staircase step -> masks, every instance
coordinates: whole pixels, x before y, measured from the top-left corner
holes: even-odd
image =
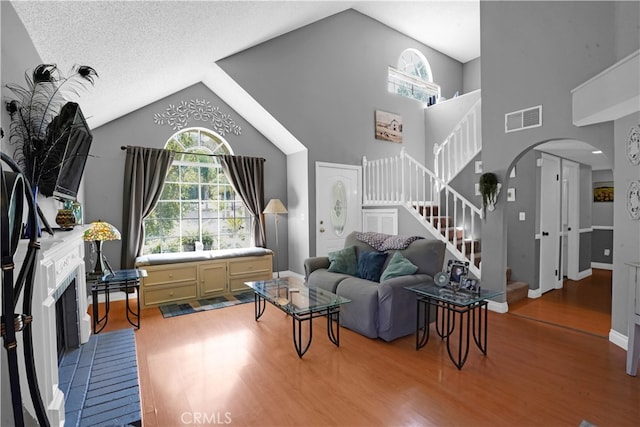
[[[473,247],[473,250],[474,254],[479,252],[480,250],[480,241],[478,240],[458,240],[457,243],[457,247],[459,251],[463,252],[463,244],[465,248],[463,253],[467,254],[467,255],[471,253]]]
[[[456,240],[460,240],[459,241],[463,239],[463,230],[461,229],[457,229],[453,227],[450,227],[446,228],[442,228],[441,231],[442,235],[446,237],[448,240],[452,242],[454,240],[454,236],[456,236]]]
[[[428,222],[431,221],[432,225],[437,228],[438,228],[438,224],[439,224],[441,228],[446,228],[450,227],[453,223],[453,218],[449,217],[439,216],[435,216],[433,217],[428,217],[427,220]]]
[[[528,298],[528,294],[529,286],[527,283],[519,281],[514,281],[507,283],[507,297],[506,295],[507,304],[512,304],[518,301]]]
[[[439,210],[438,206],[425,206],[421,205],[419,206],[414,206],[414,208],[418,211],[421,216],[431,217],[432,216],[438,216]]]

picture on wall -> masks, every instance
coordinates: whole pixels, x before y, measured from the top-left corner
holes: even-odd
[[[593,202],[614,202],[614,189],[613,182],[595,182],[593,185]]]
[[[402,143],[402,136],[403,128],[402,117],[399,115],[379,110],[375,110],[375,138],[378,139],[398,143]]]

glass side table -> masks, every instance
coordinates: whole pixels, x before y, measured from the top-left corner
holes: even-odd
[[[126,270],[118,270],[100,277],[86,278],[91,285],[93,321],[93,333],[96,334],[102,331],[108,322],[108,317],[110,309],[110,291],[121,291],[125,293],[126,307],[125,309],[127,321],[138,330],[140,327],[140,301],[139,291],[140,279],[147,276],[146,270],[142,269],[130,269]],[[98,298],[99,293],[104,293],[105,297],[105,313],[101,316],[99,315]],[[136,294],[136,310],[134,311],[130,305],[130,296],[134,291]]]
[[[505,292],[482,289],[480,293],[473,293],[462,290],[454,291],[449,286],[442,287],[432,284],[424,284],[404,288],[416,293],[417,298],[416,341],[416,351],[427,344],[429,337],[429,319],[432,306],[436,311],[436,331],[440,337],[446,341],[447,349],[450,359],[459,370],[464,366],[468,355],[471,331],[476,345],[485,356],[487,352],[487,311],[488,299],[501,295]],[[458,332],[457,348],[452,349],[450,337],[454,334],[457,325]],[[455,324],[458,318],[458,325]],[[484,309],[484,313],[480,310]]]

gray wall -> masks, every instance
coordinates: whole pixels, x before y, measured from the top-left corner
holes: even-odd
[[[466,62],[463,66],[463,93],[466,94],[476,90],[481,89],[481,59],[480,57],[473,60]]]
[[[163,148],[166,142],[176,131],[169,126],[155,124],[153,118],[155,113],[163,113],[170,104],[177,105],[182,101],[196,99],[209,101],[214,106],[218,106],[222,112],[228,114],[242,128],[241,135],[228,134],[224,136],[235,154],[265,158],[265,203],[271,198],[280,198],[286,206],[287,201],[286,180],[286,159],[283,153],[267,140],[238,114],[206,87],[200,83],[157,101],[93,130],[94,139],[91,152],[94,157],[88,159],[84,181],[89,190],[86,195],[85,217],[87,221],[101,219],[111,223],[122,231],[123,174],[125,157],[125,152],[119,148],[123,145],[135,145],[147,147]],[[110,242],[104,245],[104,252],[112,264],[119,265],[121,246],[121,242]],[[266,218],[268,248],[275,249],[275,232],[272,218]],[[287,268],[287,247],[282,243],[279,253],[279,265],[282,270]],[[202,127],[212,129],[209,123],[198,121],[190,121],[188,127]],[[279,226],[280,242],[287,242],[287,226]]]
[[[623,335],[627,336],[627,303],[629,299],[629,268],[624,263],[640,261],[640,221],[631,219],[626,209],[626,201],[624,196],[631,182],[640,180],[640,167],[632,165],[627,157],[624,149],[616,150],[614,162],[614,183],[616,190],[616,197],[614,197],[614,219],[613,262],[613,286],[612,301],[613,309],[612,328]],[[626,139],[632,126],[637,126],[640,122],[640,113],[635,113],[615,121],[615,130],[614,135],[616,147],[625,147]]]
[[[507,264],[512,270],[512,279],[527,282],[532,290],[538,287],[539,265],[536,261],[538,253],[535,236],[538,221],[536,211],[538,196],[535,177],[539,170],[536,166],[536,159],[540,154],[531,149],[519,160],[516,166],[516,173],[514,178],[510,178],[503,188],[500,196],[505,201],[507,188],[515,188],[516,201],[506,202],[506,215],[508,231],[507,250]],[[525,212],[525,220],[520,222],[519,217],[520,212]]]
[[[613,126],[609,123],[576,128],[572,123],[571,90],[594,76],[637,48],[640,43],[637,31],[638,3],[588,2],[498,2],[484,1],[480,3],[481,25],[481,83],[483,94],[483,162],[485,171],[494,171],[503,180],[509,167],[524,150],[538,143],[557,138],[570,138],[584,141],[602,150],[607,157],[614,158]],[[504,204],[500,203],[483,226],[483,254],[490,253],[492,257],[483,256],[483,282],[504,290],[504,269],[506,265],[506,214]],[[503,128],[504,113],[543,104],[543,127],[505,135]],[[626,292],[627,286],[615,273],[616,261],[614,256],[614,295],[612,321],[615,330],[626,336],[626,310],[623,300],[615,297]],[[616,26],[621,19],[625,21],[624,30]],[[627,18],[632,12],[635,19]]]
[[[297,30],[222,60],[217,63],[302,143],[308,148],[309,162],[309,193],[310,253],[315,255],[315,162],[319,161],[347,164],[361,164],[362,156],[372,159],[397,155],[403,146],[408,154],[418,159],[425,158],[425,141],[424,108],[422,104],[387,92],[387,70],[389,65],[395,65],[400,54],[405,48],[415,48],[422,52],[429,62],[436,82],[441,86],[445,98],[462,89],[462,64],[353,10],[348,10]],[[378,109],[402,115],[404,127],[404,141],[402,145],[374,139],[374,112]]]

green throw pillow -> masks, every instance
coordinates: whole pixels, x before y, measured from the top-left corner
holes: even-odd
[[[380,282],[396,277],[414,274],[418,270],[418,266],[415,265],[401,254],[400,252],[396,251],[392,257],[387,267],[382,274],[380,278]]]
[[[328,271],[347,274],[355,276],[357,273],[358,262],[357,264],[356,249],[354,245],[341,250],[328,253],[330,264]]]

